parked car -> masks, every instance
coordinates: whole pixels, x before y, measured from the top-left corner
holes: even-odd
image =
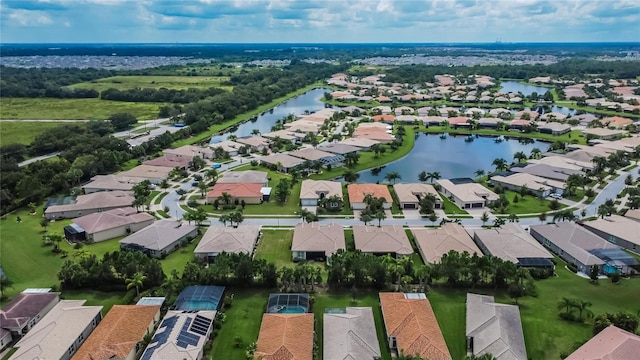
[[[557,193],[553,193],[549,196],[552,198],[557,199],[562,199],[562,195]]]
[[[221,168],[221,164],[219,163],[214,163],[212,166],[212,168],[217,169]]]

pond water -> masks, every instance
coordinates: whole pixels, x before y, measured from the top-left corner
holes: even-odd
[[[550,88],[542,87],[538,86],[521,84],[521,83],[514,81],[502,81],[500,90],[498,91],[506,93],[511,92],[515,93],[519,92],[526,96],[530,96],[533,92],[537,92],[540,95],[544,95],[548,91],[552,89]]]
[[[226,140],[231,133],[239,137],[252,136],[252,129],[257,129],[262,133],[266,133],[270,132],[273,125],[275,125],[276,121],[290,114],[300,115],[304,114],[305,110],[312,112],[320,110],[324,108],[324,103],[320,101],[325,92],[330,92],[333,90],[322,88],[318,88],[309,91],[303,94],[293,98],[281,104],[251,120],[243,123],[225,134],[212,137],[210,143],[213,144]]]
[[[513,156],[517,151],[522,151],[528,156],[533,148],[538,148],[544,152],[548,149],[549,144],[538,141],[528,144],[522,144],[516,139],[506,139],[497,143],[493,137],[475,137],[472,142],[464,141],[468,136],[454,136],[446,135],[446,139],[441,139],[439,134],[426,134],[422,133],[417,138],[413,149],[407,156],[385,166],[376,177],[370,170],[360,172],[359,183],[383,181],[386,174],[390,172],[397,172],[402,176],[401,182],[418,182],[418,175],[421,171],[432,172],[437,171],[444,178],[470,177],[475,179],[475,171],[481,169],[487,172],[494,170],[493,160],[497,158],[503,158],[509,162],[513,161]]]

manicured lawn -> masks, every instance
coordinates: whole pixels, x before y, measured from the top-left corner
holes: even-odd
[[[278,267],[293,265],[292,258],[291,247],[293,236],[293,230],[263,230],[261,239],[255,254],[256,259],[264,259],[268,262],[273,263]]]
[[[523,199],[518,193],[509,190],[505,190],[505,194],[509,201],[509,205],[507,211],[508,214],[525,214],[546,212],[553,211],[549,208],[551,201],[546,199],[541,199],[532,195],[526,195]],[[517,194],[519,201],[515,204],[513,200]],[[560,203],[560,209],[566,207],[566,205]]]
[[[0,145],[3,145],[17,143],[26,145],[31,144],[35,137],[46,130],[70,123],[54,122],[2,122],[0,125]],[[83,126],[85,125],[82,123],[73,123],[74,125]]]
[[[453,359],[464,359],[466,352],[466,337],[465,333],[466,327],[466,291],[458,291],[446,289],[438,289],[427,293],[427,296],[434,311],[448,348]]]
[[[124,304],[123,299],[126,293],[124,292],[104,292],[92,290],[64,290],[61,296],[62,298],[70,300],[86,300],[85,306],[91,306],[100,305],[104,307],[102,311],[103,315],[107,313],[111,308],[114,305]]]
[[[263,314],[265,312],[270,291],[265,290],[231,289],[227,289],[225,293],[234,295],[234,299],[231,307],[224,310],[226,316],[226,320],[219,331],[218,335],[214,338],[212,351],[209,359],[242,360],[246,360],[246,347],[250,344],[257,341]],[[242,340],[242,345],[237,348],[235,338],[239,336]]]
[[[441,194],[440,193],[440,197],[441,197],[443,201],[443,205],[445,214],[451,215],[462,214],[467,214],[469,213],[465,210],[460,209],[457,205],[445,196]]]
[[[107,89],[112,88],[120,90],[139,88],[152,88],[156,89],[163,88],[182,90],[190,88],[206,89],[212,87],[221,88],[227,90],[231,90],[233,86],[222,86],[221,82],[230,80],[228,76],[128,76],[115,76],[74,84],[68,87],[72,88],[93,89],[100,92]]]
[[[198,236],[189,244],[185,247],[179,249],[168,255],[165,259],[161,260],[162,267],[165,274],[168,276],[170,275],[173,269],[175,269],[181,274],[187,262],[194,260],[194,251],[202,236]],[[206,228],[201,228],[200,232],[204,233],[206,230]]]
[[[585,195],[585,194],[584,190],[580,189],[576,189],[574,192],[574,194],[569,196],[565,196],[565,198],[573,201],[577,202],[583,199]]]
[[[158,205],[161,204],[162,200],[168,193],[169,192],[162,192],[159,196],[155,198],[154,203]]]
[[[84,99],[65,99],[43,98],[2,98],[0,101],[0,118],[5,119],[95,119],[100,120],[107,119],[111,114],[122,112],[128,112],[135,116],[139,120],[146,120],[158,118],[158,111],[159,107],[163,103],[147,103],[125,102],[101,100],[96,98]]]
[[[316,300],[313,306],[313,310],[316,325],[315,329],[317,342],[320,355],[318,358],[322,359],[323,341],[323,317],[325,309],[330,308],[343,308],[352,306],[363,307],[372,307],[377,334],[381,350],[382,359],[387,360],[391,359],[384,331],[384,325],[379,303],[378,292],[358,292],[356,295],[356,301],[352,303],[352,295],[348,293],[320,293],[314,295]]]
[[[568,133],[561,135],[557,135],[538,133],[522,133],[510,131],[506,131],[485,129],[470,130],[466,129],[457,129],[441,126],[431,126],[425,131],[428,133],[439,133],[462,134],[471,134],[469,133],[484,135],[499,135],[511,137],[538,139],[552,141],[557,141],[580,144],[586,144],[586,138],[582,137],[579,130],[574,130]]]

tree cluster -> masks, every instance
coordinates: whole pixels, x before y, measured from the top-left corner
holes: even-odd
[[[0,66],[0,72],[2,76],[0,97],[6,98],[13,97],[22,97],[35,98],[42,97],[65,98],[96,98],[100,95],[97,91],[90,89],[73,89],[65,87],[72,84],[112,76],[113,72],[107,70],[87,69],[65,68],[16,68]]]
[[[100,99],[105,100],[131,102],[161,102],[168,103],[185,104],[205,99],[225,92],[225,90],[218,88],[213,87],[206,89],[199,89],[191,88],[184,90],[161,88],[157,89],[151,88],[140,88],[120,90],[113,88],[103,90],[100,94]]]

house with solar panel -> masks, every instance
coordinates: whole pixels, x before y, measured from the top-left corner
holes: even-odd
[[[215,310],[194,311],[180,311],[172,310],[167,312],[163,320],[156,331],[151,342],[144,351],[141,360],[185,359],[188,360],[199,360],[203,358],[204,346],[210,337],[216,312]]]
[[[217,311],[221,306],[223,302],[225,287],[223,286],[201,286],[197,285],[195,286],[189,286],[182,291],[179,295],[174,306],[175,310],[184,311],[199,311],[210,310]]]

